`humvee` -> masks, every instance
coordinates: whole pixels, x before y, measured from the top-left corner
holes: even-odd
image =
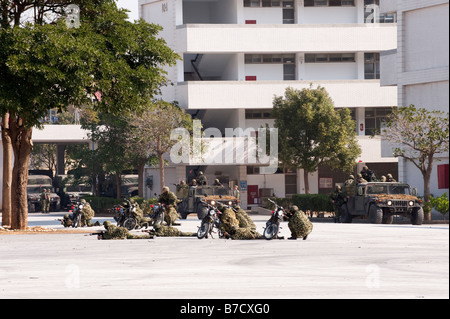
[[[37,212],[43,209],[41,207],[40,197],[42,192],[44,188],[50,190],[50,210],[55,212],[60,210],[60,198],[55,192],[52,183],[52,179],[45,175],[29,175],[28,179],[27,188],[27,194],[28,208],[30,212]]]
[[[400,215],[410,218],[412,225],[422,225],[424,218],[424,214],[422,200],[417,198],[417,192],[414,188],[413,192],[408,184],[384,182],[369,182],[356,185],[355,194],[347,194],[346,202],[341,206],[341,222],[346,223],[351,223],[354,216],[366,216],[372,224],[392,224],[394,215]]]
[[[178,205],[178,212],[182,219],[186,219],[190,213],[196,213],[199,219],[203,219],[206,215],[207,211],[207,207],[204,202],[205,201],[209,203],[214,202],[214,204],[221,203],[229,205],[234,205],[239,202],[237,198],[231,195],[231,191],[229,187],[207,186],[195,186],[190,188],[185,192],[177,192],[177,198],[182,201]]]

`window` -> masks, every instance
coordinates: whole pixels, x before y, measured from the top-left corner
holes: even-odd
[[[304,6],[307,7],[313,7],[328,6],[332,7],[339,6],[355,6],[355,0],[304,0]]]
[[[355,62],[355,54],[353,53],[334,53],[332,54],[305,54],[305,62],[308,63],[322,63],[327,62],[331,63],[342,62]]]
[[[295,54],[283,54],[285,55],[277,54],[263,54],[265,55],[257,54],[245,54],[245,64],[279,64],[295,64]]]
[[[279,0],[244,0],[244,7],[281,7],[281,1]]]
[[[273,119],[272,114],[272,110],[270,109],[246,109],[245,114],[245,118],[248,119]]]
[[[397,22],[397,18],[396,13],[391,13],[381,14],[379,8],[379,0],[364,0],[364,19],[365,23],[393,23]]]
[[[382,124],[386,119],[388,115],[392,112],[392,108],[366,108],[365,111],[365,124],[366,130],[365,128],[366,135],[374,135],[379,134],[380,130],[381,130]]]
[[[365,71],[365,79],[380,79],[380,54],[378,53],[365,53],[364,55]]]

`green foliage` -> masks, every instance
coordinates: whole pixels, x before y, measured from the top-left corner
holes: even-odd
[[[324,88],[319,86],[317,89],[309,88],[298,90],[287,88],[284,97],[275,97],[273,104],[274,108],[275,125],[279,130],[279,139],[280,159],[283,166],[291,168],[301,168],[308,172],[314,172],[322,164],[327,165],[333,169],[338,170],[351,171],[354,166],[356,159],[360,154],[361,150],[356,140],[355,123],[351,118],[349,109],[335,109],[332,100]]]
[[[445,220],[445,215],[448,214],[449,210],[449,200],[448,195],[446,192],[439,197],[436,198],[432,197],[430,199],[431,204],[434,209],[443,215],[443,216]]]
[[[272,198],[277,204],[287,209],[291,206],[295,205],[305,212],[309,211],[318,213],[319,212],[334,212],[334,208],[329,198],[329,195],[319,194],[297,194],[292,196],[292,198]],[[267,207],[272,210],[274,208],[270,202]]]

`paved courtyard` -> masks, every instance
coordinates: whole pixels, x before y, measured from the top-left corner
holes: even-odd
[[[311,298],[449,298],[449,226],[442,224],[415,226],[402,224],[394,225],[314,223],[314,229],[307,240],[267,240],[238,241],[217,239],[177,238],[163,238],[113,241],[101,240],[86,233],[0,234],[0,298],[186,298],[191,299],[230,298],[234,299]],[[64,230],[57,220],[62,214],[29,214],[29,226],[41,226]],[[181,222],[180,230],[195,232],[200,223],[193,215]],[[267,216],[253,215],[258,231],[262,233]],[[284,236],[289,238],[289,230],[285,222],[281,231]],[[94,227],[88,231],[95,231],[104,227]],[[102,221],[108,218],[97,218]]]

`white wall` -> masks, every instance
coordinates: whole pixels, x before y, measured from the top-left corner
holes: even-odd
[[[350,23],[357,23],[358,17],[358,11],[356,7],[305,7],[300,9],[304,11],[299,18],[298,23],[307,24],[330,24],[337,23],[335,24]]]
[[[245,76],[257,76],[257,81],[283,81],[283,64],[245,64]]]
[[[300,75],[303,80],[351,80],[358,79],[358,64],[355,62],[349,62],[347,63],[304,63],[304,74]]]
[[[409,72],[415,70],[429,69],[449,65],[449,6],[448,3],[445,5],[441,5],[408,11],[404,13],[404,32],[402,41],[404,46],[404,59],[405,71]]]
[[[243,11],[244,13],[244,21],[241,23],[245,23],[245,20],[256,20],[256,24],[282,24],[283,22],[282,8],[255,8],[245,7]]]

